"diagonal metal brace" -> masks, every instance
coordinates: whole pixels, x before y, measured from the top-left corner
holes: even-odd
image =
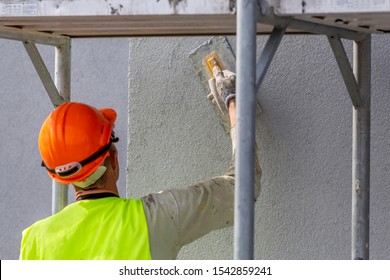
[[[256,67],[256,92],[258,91],[263,81],[268,69],[275,54],[280,43],[282,38],[283,38],[286,28],[283,28],[275,27],[272,32],[267,42],[259,59],[258,60]]]
[[[39,52],[39,51],[34,43],[30,41],[25,41],[27,42],[23,42],[25,48],[44,86],[48,94],[51,101],[55,107],[61,105],[64,101],[59,92]]]
[[[354,107],[356,108],[361,105],[361,99],[359,91],[359,87],[354,74],[350,63],[347,56],[346,52],[339,36],[328,36],[328,39],[334,54],[346,86]]]

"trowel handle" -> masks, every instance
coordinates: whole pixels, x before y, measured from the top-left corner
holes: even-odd
[[[217,92],[216,83],[215,78],[210,78],[209,81],[208,81],[211,93]]]
[[[219,76],[219,74],[223,76],[223,73],[221,68],[217,65],[216,64],[213,68],[213,74],[212,72],[214,79],[218,74]]]

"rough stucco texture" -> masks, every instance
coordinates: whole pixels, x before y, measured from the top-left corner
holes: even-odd
[[[326,37],[322,36],[285,36],[258,94],[264,112],[257,118],[256,131],[263,171],[261,199],[256,203],[255,216],[255,259],[349,259],[351,248],[351,131],[352,105]],[[171,187],[186,186],[222,173],[226,170],[230,157],[230,142],[217,120],[188,59],[188,53],[209,38],[172,38],[130,39],[129,74],[129,126],[128,139],[127,190],[128,196],[137,197]],[[390,67],[388,56],[389,37],[374,36],[372,49],[372,117],[371,168],[371,250],[370,255],[372,259],[388,259],[390,255],[389,229],[390,196],[388,191],[389,173],[389,130],[390,118],[388,111],[390,103],[388,74]],[[178,256],[182,259],[229,259],[233,257],[233,229],[229,228],[212,233],[185,247]],[[258,37],[258,55],[266,41],[267,37]],[[345,45],[348,55],[352,55],[352,43],[346,40]],[[228,39],[235,50],[235,36]]]

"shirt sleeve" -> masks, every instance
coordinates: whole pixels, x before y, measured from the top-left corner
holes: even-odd
[[[212,231],[233,225],[234,211],[234,160],[232,161],[231,166],[226,174],[191,186],[166,190],[159,193],[151,194],[142,198],[149,229],[149,240],[152,259],[175,259],[183,246],[195,240]],[[260,193],[260,181],[261,171],[256,151],[255,190],[255,198],[257,199]],[[235,138],[235,129],[233,128],[231,132],[233,148],[233,160],[234,158]]]

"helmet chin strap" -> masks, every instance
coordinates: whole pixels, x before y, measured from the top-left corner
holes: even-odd
[[[103,166],[99,166],[90,176],[85,179],[81,181],[76,182],[72,182],[72,184],[80,188],[85,189],[94,184],[97,180],[101,178],[107,169],[106,167],[102,165]]]

